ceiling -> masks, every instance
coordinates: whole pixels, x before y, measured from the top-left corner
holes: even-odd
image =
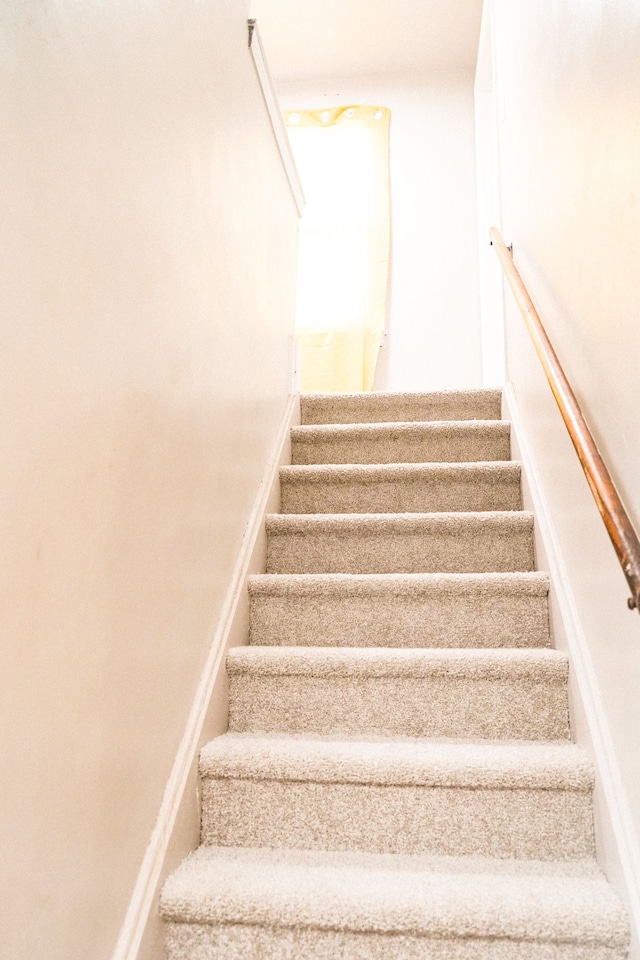
[[[252,14],[257,20],[271,71],[276,79],[284,80],[296,78],[407,75],[459,72],[473,75],[477,56],[483,0],[252,0]]]

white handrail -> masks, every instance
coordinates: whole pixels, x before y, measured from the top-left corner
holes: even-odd
[[[289,139],[274,85],[268,66],[258,29],[256,20],[251,18],[248,22],[249,34],[249,48],[252,54],[267,109],[282,161],[297,208],[299,216],[302,216],[305,204],[304,193],[291,148]]]

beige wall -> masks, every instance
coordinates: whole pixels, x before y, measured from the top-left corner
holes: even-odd
[[[0,541],[2,667],[0,692],[3,765],[0,805],[3,955],[14,960],[100,960],[111,955],[185,723],[243,532],[287,403],[297,220],[246,44],[247,2],[170,0],[10,0],[0,6],[0,79],[3,143],[0,155],[2,380]]]
[[[390,155],[392,206],[392,254],[388,334],[381,350],[375,385],[378,390],[424,390],[481,386],[481,353],[479,324],[473,83],[470,76],[455,74],[435,77],[358,78],[277,82],[283,107],[311,109],[350,103],[378,103],[391,109]]]
[[[542,316],[636,527],[640,530],[640,431],[638,427],[640,335],[638,312],[640,292],[640,9],[634,0],[517,4],[509,0],[494,0],[504,235]],[[566,573],[566,585],[575,603],[593,704],[591,735],[611,737],[610,770],[601,772],[618,791],[613,823],[636,884],[630,894],[638,911],[640,866],[640,617],[626,609],[626,584],[513,303],[507,293],[507,364]]]

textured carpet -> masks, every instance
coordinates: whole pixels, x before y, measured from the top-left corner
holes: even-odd
[[[320,466],[294,466],[282,468],[280,472],[281,496],[281,514],[377,513],[400,513],[454,511],[513,511],[521,509],[520,466],[514,463],[431,464]]]
[[[567,685],[568,663],[563,655],[551,650],[432,650],[363,648],[282,647],[238,648],[229,656],[230,694],[230,729],[237,731],[285,731],[293,733],[348,734],[392,734],[423,737],[459,737],[556,740],[569,737]]]
[[[619,905],[593,862],[553,863],[484,860],[471,858],[384,857],[368,854],[202,848],[175,874],[165,890],[164,907],[172,923],[171,937],[179,956],[202,958],[225,955],[204,950],[236,949],[243,942],[250,956],[286,958],[323,957],[389,958],[464,957],[588,957],[599,960],[624,955],[624,918]]]
[[[412,423],[318,426],[301,426],[291,431],[293,465],[328,464],[376,464],[504,461],[510,458],[510,425],[502,422],[470,422]]]
[[[301,397],[301,424],[333,424],[402,421],[485,420],[499,420],[501,413],[501,392],[497,390],[472,390],[468,391],[446,391],[426,393],[397,393],[387,392],[346,394],[308,395]]]
[[[249,579],[250,645],[229,652],[229,732],[204,746],[200,759],[202,806],[201,845],[166,882],[161,899],[168,960],[621,960],[628,955],[629,927],[622,906],[595,862],[592,764],[570,738],[567,658],[550,647],[547,575],[535,571],[532,515],[521,511],[520,466],[509,461],[509,425],[500,421],[500,394],[494,390],[429,394],[365,394],[302,397],[302,426],[292,430],[292,466],[281,469],[281,513],[267,518],[267,573]]]
[[[268,645],[423,647],[521,647],[550,645],[547,602],[549,578],[540,573],[436,574],[389,574],[381,575],[327,574],[259,575],[251,578],[249,584],[251,645]]]
[[[284,514],[267,516],[267,573],[364,573],[485,572],[532,571],[534,564],[532,515],[524,512],[484,512],[486,513],[362,514],[302,515]]]

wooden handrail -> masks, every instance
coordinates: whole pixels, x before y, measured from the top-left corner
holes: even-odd
[[[623,570],[632,595],[627,602],[630,609],[640,608],[640,540],[621,500],[574,394],[522,279],[513,261],[511,251],[505,244],[497,228],[491,227],[490,237],[529,332],[581,464],[587,480]]]

